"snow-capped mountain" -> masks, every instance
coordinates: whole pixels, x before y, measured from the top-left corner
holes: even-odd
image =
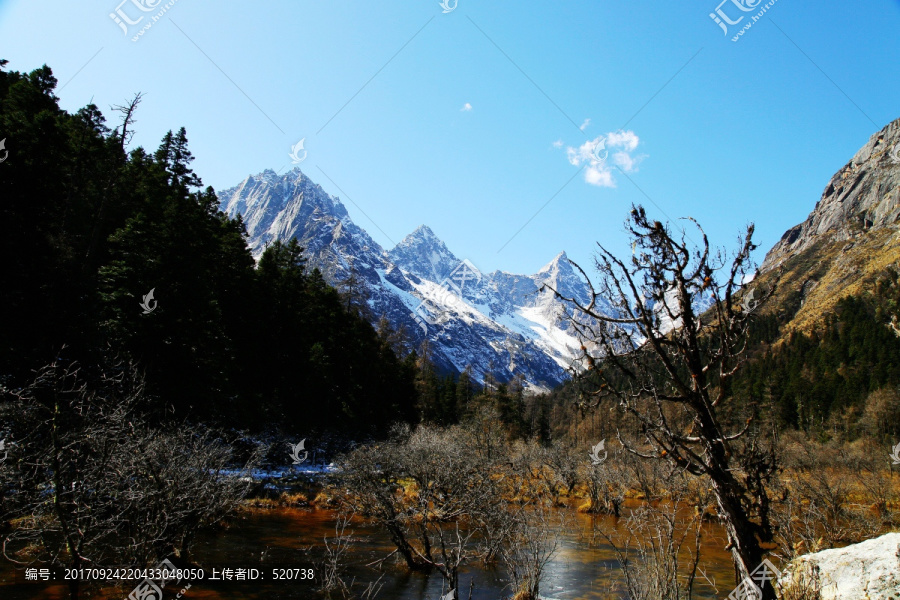
[[[318,267],[328,282],[342,289],[352,280],[367,300],[368,315],[374,322],[385,316],[395,330],[404,330],[412,347],[418,349],[427,338],[432,361],[442,370],[460,372],[468,366],[476,379],[483,381],[490,371],[498,382],[522,375],[530,389],[548,389],[563,381],[580,343],[560,317],[566,307],[549,292],[539,292],[546,283],[565,294],[585,299],[589,290],[572,268],[563,252],[534,275],[519,275],[498,271],[484,275],[470,262],[461,260],[424,224],[387,252],[361,228],[353,223],[342,203],[308,178],[298,168],[280,176],[270,170],[251,176],[235,187],[218,193],[222,208],[230,217],[241,215],[248,230],[250,244],[257,258],[271,241],[296,238],[305,249],[309,268]]]

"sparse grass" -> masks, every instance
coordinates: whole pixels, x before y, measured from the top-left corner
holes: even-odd
[[[283,508],[292,508],[307,507],[311,505],[307,494],[302,492],[283,492],[276,497],[258,497],[246,499],[242,504],[242,510],[253,512],[258,512]],[[318,500],[322,493],[320,492],[313,504]]]
[[[277,500],[270,498],[250,498],[243,502],[241,507],[246,511],[253,512],[278,508]]]
[[[321,508],[329,508],[337,506],[337,500],[333,493],[327,488],[318,492],[312,501],[312,505]]]
[[[279,497],[278,501],[282,506],[291,507],[302,507],[309,506],[308,496],[304,493],[293,493],[283,492]]]
[[[794,564],[789,567],[792,578],[790,586],[778,590],[779,600],[821,600],[821,584],[818,569],[816,566],[804,561],[798,564]]]

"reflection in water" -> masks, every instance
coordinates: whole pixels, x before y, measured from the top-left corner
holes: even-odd
[[[279,509],[249,514],[235,521],[227,528],[204,535],[194,548],[195,559],[209,571],[213,568],[257,566],[270,576],[272,567],[313,568],[322,557],[324,537],[335,537],[335,513],[325,510]],[[625,596],[615,593],[621,581],[621,572],[614,552],[608,543],[593,540],[592,531],[595,523],[608,531],[621,530],[624,522],[605,516],[593,516],[567,511],[568,516],[558,552],[546,568],[542,588],[544,597],[562,600],[597,600]],[[385,561],[379,573],[377,562],[393,550],[389,538],[379,529],[358,519],[353,524],[353,543],[346,557],[348,564],[346,578],[365,584],[382,576],[383,588],[377,598],[392,600],[437,600],[442,594],[442,578],[437,574],[408,573],[404,566],[391,560]],[[263,582],[214,584],[195,581],[183,600],[237,600],[316,599],[315,583],[299,581],[276,583],[270,580]],[[717,525],[707,525],[703,531],[706,538],[703,549],[708,575],[719,582],[720,597],[729,591],[732,574],[730,557],[723,549],[725,532]],[[68,600],[67,586],[37,584],[13,584],[14,572],[9,564],[0,564],[0,597],[4,600]],[[501,569],[488,569],[471,564],[461,575],[462,598],[468,597],[470,582],[474,579],[474,600],[497,600],[509,594]],[[106,600],[123,600],[133,588],[132,584],[116,589],[86,591],[83,597]],[[698,588],[697,598],[716,598],[715,591],[706,584]],[[167,598],[173,598],[182,587],[167,593]]]

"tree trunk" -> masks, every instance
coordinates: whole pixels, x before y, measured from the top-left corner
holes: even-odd
[[[453,600],[459,600],[459,588],[458,583],[459,579],[458,566],[454,566],[449,569],[450,579],[449,584],[451,589],[453,592]]]
[[[78,600],[80,592],[79,587],[79,580],[75,577],[70,580],[68,585],[70,592],[70,600]]]
[[[398,552],[402,555],[409,569],[416,571],[426,571],[431,568],[415,557],[413,550],[405,536],[399,527],[388,524],[387,527],[390,532],[391,538],[397,548]]]
[[[712,474],[711,478],[719,509],[728,537],[731,552],[735,571],[735,583],[739,583],[749,576],[763,561],[763,551],[756,536],[756,526],[748,517],[739,500],[740,495],[737,489],[738,485],[728,473]],[[763,582],[763,600],[776,600],[773,584],[767,582]]]

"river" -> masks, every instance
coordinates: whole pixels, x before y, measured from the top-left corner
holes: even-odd
[[[252,512],[232,521],[229,526],[206,534],[195,544],[194,553],[197,562],[207,568],[244,567],[256,566],[267,577],[266,581],[213,583],[193,581],[182,597],[186,600],[241,600],[316,599],[315,584],[305,581],[273,582],[270,575],[273,568],[315,569],[323,553],[323,539],[335,537],[336,514],[329,510],[283,508]],[[612,590],[621,589],[621,572],[614,550],[606,543],[591,543],[593,527],[598,525],[611,532],[624,527],[625,519],[581,514],[571,509],[565,509],[567,523],[561,535],[558,553],[547,565],[541,590],[543,597],[563,600],[605,600],[627,596]],[[376,580],[381,574],[383,587],[376,598],[391,600],[435,600],[441,597],[442,581],[438,574],[411,574],[392,560],[385,562],[381,572],[366,565],[386,556],[393,548],[388,537],[379,529],[363,521],[356,521],[347,529],[353,531],[353,543],[346,556],[348,566],[346,577],[364,583]],[[718,582],[719,592],[701,582],[694,590],[697,599],[725,598],[731,590],[732,572],[729,554],[724,551],[724,531],[717,524],[706,524],[702,549],[707,575]],[[7,600],[68,599],[68,590],[63,584],[15,583],[14,569],[6,562],[0,565],[0,599]],[[474,578],[473,600],[497,600],[510,594],[501,569],[488,569],[471,564],[461,575],[462,598],[467,598],[470,582]],[[125,598],[134,586],[129,584],[117,589],[109,588],[85,593],[82,597],[106,600]],[[183,582],[171,597],[185,588]]]

